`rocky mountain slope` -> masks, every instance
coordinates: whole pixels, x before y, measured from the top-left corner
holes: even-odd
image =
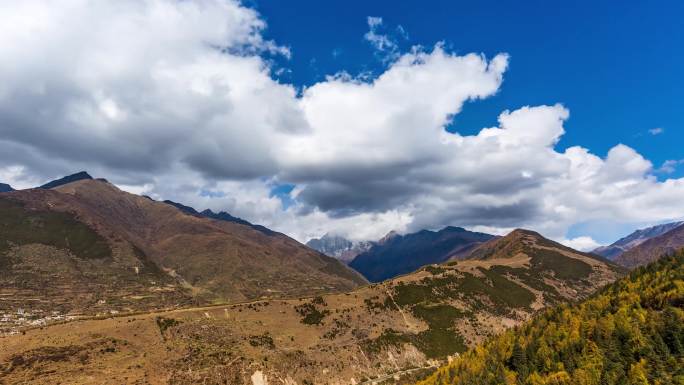
[[[636,270],[628,277],[617,282],[589,300],[578,305],[566,305],[545,312],[523,326],[499,336],[458,358],[423,381],[421,385],[575,384],[598,385],[627,384],[681,384],[684,378],[684,251],[674,256],[667,257],[645,268]]]
[[[167,204],[124,192],[105,181],[85,178],[49,189],[34,189],[3,193],[0,198],[0,313],[11,312],[13,321],[51,320],[52,313],[64,317],[80,313],[95,314],[184,306],[192,304],[307,295],[326,292],[350,290],[366,282],[362,277],[336,260],[316,252],[288,237],[274,232],[267,234],[242,224],[191,215]]]
[[[8,184],[2,183],[0,183],[0,184],[0,193],[5,192],[10,192],[15,190]]]
[[[450,259],[457,259],[465,256],[473,249],[479,245],[494,238],[492,235],[468,231],[458,227],[446,227],[438,232],[423,230],[419,232],[405,235],[391,234],[365,252],[358,255],[349,265],[367,278],[370,282],[377,282],[413,271],[425,265],[444,262]]]
[[[616,258],[621,254],[654,237],[661,235],[677,227],[681,226],[684,222],[674,222],[637,230],[627,236],[622,238],[610,245],[606,246],[602,246],[592,251],[592,253],[605,257],[612,260]]]
[[[556,244],[532,232],[517,231],[495,242],[490,242],[479,258],[426,266],[418,271],[376,284],[365,286],[350,292],[287,300],[271,300],[79,322],[78,327],[56,325],[4,338],[5,348],[0,354],[0,371],[9,384],[18,379],[38,378],[46,382],[84,383],[88,381],[106,384],[132,383],[171,384],[219,383],[242,384],[370,384],[380,379],[409,378],[429,370],[493,335],[524,322],[546,307],[585,298],[603,285],[621,276],[623,270],[607,262]]]
[[[336,258],[341,261],[348,264],[358,255],[369,250],[377,242],[367,241],[353,242],[341,236],[328,234],[327,233],[320,238],[315,238],[308,241],[306,245],[329,256]]]
[[[614,261],[623,266],[630,268],[647,264],[656,260],[662,256],[672,253],[684,246],[684,224],[680,224],[672,229],[658,236],[649,239],[632,248],[616,257]]]

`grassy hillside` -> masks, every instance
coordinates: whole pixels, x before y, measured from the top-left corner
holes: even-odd
[[[365,384],[404,381],[428,373],[462,352],[509,328],[523,323],[547,307],[584,298],[623,275],[606,263],[569,249],[554,247],[539,235],[519,231],[501,239],[516,253],[497,253],[482,259],[472,259],[427,266],[418,271],[376,284],[367,285],[350,292],[291,299],[268,299],[252,302],[85,321],[30,330],[3,339],[4,349],[0,349],[0,382],[20,382],[26,378],[39,378],[44,383],[91,383],[114,384],[129,383],[174,384],[223,383],[253,385],[252,378],[268,377],[268,383],[303,384]],[[84,363],[75,362],[70,354],[54,358],[55,351],[78,351]],[[112,352],[112,341],[118,341]],[[576,270],[567,266],[583,266]]]
[[[675,255],[635,271],[629,276],[611,285],[580,305],[565,305],[546,311],[529,323],[511,330],[468,352],[421,383],[421,385],[464,384],[528,384],[532,385],[551,384],[684,384],[684,250]]]
[[[29,208],[22,202],[6,197],[0,197],[0,334],[23,325],[40,325],[50,322],[63,320],[80,313],[101,314],[193,305],[190,294],[160,269],[140,250],[127,244],[111,242],[71,213]]]
[[[93,230],[79,221],[72,215],[68,213],[41,211],[29,211],[19,202],[7,199],[0,199],[0,255],[5,253],[12,245],[39,244],[51,245],[63,249],[68,249],[75,255],[83,259],[93,258],[97,259],[106,258],[111,258],[112,253],[107,241]]]

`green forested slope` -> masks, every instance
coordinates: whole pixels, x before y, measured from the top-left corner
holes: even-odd
[[[599,384],[603,385],[618,384],[684,384],[684,250],[634,271],[627,277],[611,285],[590,299],[578,305],[566,305],[546,311],[524,325],[509,331],[466,353],[425,380],[421,385],[454,384],[474,385],[481,384]]]

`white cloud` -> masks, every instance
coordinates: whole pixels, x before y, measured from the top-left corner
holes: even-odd
[[[580,251],[590,251],[595,249],[601,245],[590,237],[586,236],[582,236],[577,238],[569,239],[564,239],[559,242],[564,245]]]
[[[663,173],[670,174],[675,172],[678,166],[684,164],[684,159],[679,159],[681,160],[666,160],[662,165],[657,171],[660,173]]]
[[[380,30],[383,25],[383,19],[380,17],[375,17],[369,16],[367,19],[367,23],[369,27],[369,31],[364,36],[365,40],[367,40],[379,54],[382,60],[387,61],[391,61],[395,59],[399,56],[399,49],[395,40],[386,34],[380,33]],[[403,36],[407,36],[405,31],[402,26],[398,32]]]
[[[648,130],[650,134],[655,136],[656,135],[662,134],[664,131],[664,129],[660,127],[656,127]]]
[[[368,19],[373,44],[395,53],[380,76],[335,74],[298,92],[293,85],[274,81],[267,55],[289,55],[290,49],[261,37],[265,24],[256,12],[230,0],[178,1],[153,0],[108,2],[27,0],[16,4],[0,4],[0,58],[0,88],[0,180],[24,188],[82,168],[131,190],[204,208],[221,209],[304,240],[331,231],[357,239],[378,238],[393,229],[402,231],[458,225],[499,234],[516,227],[529,227],[555,239],[563,239],[572,225],[585,221],[652,222],[684,217],[684,179],[656,180],[652,163],[631,148],[618,143],[604,159],[579,146],[557,150],[569,112],[563,105],[529,106],[501,113],[497,126],[484,128],[472,136],[446,132],[445,128],[468,101],[489,97],[500,90],[509,57],[501,53],[490,60],[478,54],[455,55],[439,44],[428,50],[417,48],[403,54],[380,38],[381,19]],[[270,191],[276,184],[295,184],[288,206]],[[566,242],[587,248],[595,234],[582,234]]]

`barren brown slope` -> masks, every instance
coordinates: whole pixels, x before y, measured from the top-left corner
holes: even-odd
[[[684,247],[684,225],[681,225],[661,235],[651,238],[644,242],[634,247],[615,258],[615,262],[628,268],[632,268],[650,263],[665,255],[673,254],[676,251]]]
[[[153,201],[147,198],[123,192],[109,183],[98,181],[80,181],[57,188],[59,192],[72,195],[89,208],[92,213],[108,223],[141,247],[148,254],[165,268],[173,270],[189,283],[223,300],[242,300],[263,297],[303,295],[334,290],[348,290],[366,282],[362,277],[336,260],[317,252],[282,234],[267,235],[248,226],[236,223],[193,216],[183,212],[167,204]]]
[[[35,384],[65,382],[74,383],[111,383],[194,384],[198,383],[263,384],[360,384],[376,378],[407,378],[421,372],[413,369],[433,366],[497,333],[523,322],[545,307],[586,297],[606,282],[621,276],[620,269],[568,249],[557,249],[546,244],[547,240],[529,233],[515,232],[508,238],[512,250],[519,246],[520,253],[432,265],[413,273],[380,283],[362,287],[351,292],[288,300],[272,300],[101,320],[83,321],[73,325],[58,325],[4,338],[5,352],[0,353],[0,367],[8,384],[30,377]],[[570,278],[564,274],[567,266],[578,262],[589,266]],[[545,250],[556,250],[551,256],[562,262],[535,264]]]
[[[50,300],[53,295],[68,302],[70,296],[59,291],[65,288],[88,295],[97,303],[105,292],[115,297],[132,290],[127,296],[140,297],[140,290],[153,301],[157,297],[149,295],[151,291],[164,289],[177,294],[181,297],[154,307],[187,302],[233,301],[266,297],[286,297],[352,289],[366,282],[363,278],[336,260],[316,252],[281,234],[267,235],[244,225],[189,215],[170,205],[127,193],[104,181],[98,180],[81,180],[49,190],[36,189],[4,193],[0,199],[4,204],[3,213],[13,211],[16,220],[24,224],[25,234],[4,233],[6,246],[1,261],[5,265],[3,287],[16,295],[26,282],[33,286],[26,298]],[[44,229],[43,221],[52,227],[44,238],[30,236],[37,230]],[[144,289],[134,290],[133,281],[142,281]],[[125,310],[112,305],[112,310]],[[102,282],[100,290],[94,287]],[[148,272],[153,275],[141,277]],[[127,302],[123,307],[132,307]]]
[[[134,245],[121,239],[116,239],[102,228],[95,230],[82,222],[71,212],[49,210],[38,206],[48,206],[57,200],[53,198],[62,194],[51,191],[36,190],[30,193],[19,192],[8,194],[0,194],[0,333],[21,324],[39,324],[50,321],[58,321],[81,313],[98,314],[125,311],[134,311],[190,305],[196,303],[188,291],[151,261],[145,253]],[[18,199],[29,197],[38,204]]]

